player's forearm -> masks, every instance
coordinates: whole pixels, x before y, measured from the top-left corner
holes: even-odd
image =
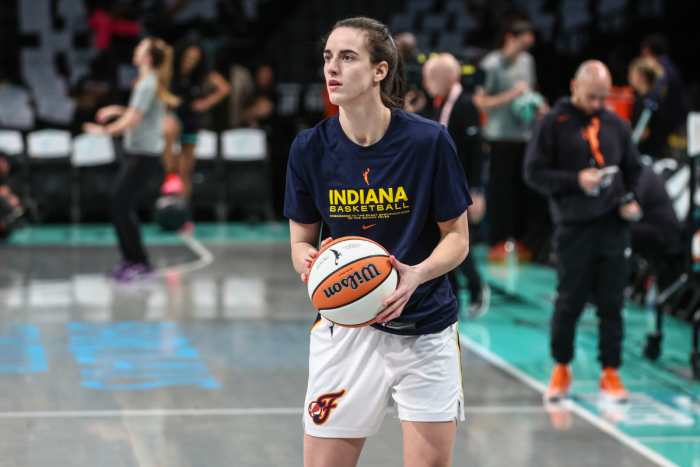
[[[421,283],[423,283],[443,275],[451,271],[461,264],[467,256],[469,248],[468,233],[460,232],[455,230],[447,233],[441,240],[433,251],[430,256],[416,266],[420,273],[422,278]]]
[[[119,117],[119,119],[112,123],[104,126],[105,130],[109,135],[113,136],[117,136],[123,134],[126,130],[134,128],[140,124],[142,117],[140,113],[133,111],[127,111]]]
[[[519,94],[514,90],[513,89],[494,95],[482,94],[474,97],[474,103],[480,110],[484,111],[505,105],[517,98]]]

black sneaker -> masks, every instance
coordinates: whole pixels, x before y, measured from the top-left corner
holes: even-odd
[[[482,316],[488,311],[490,302],[490,295],[491,293],[490,288],[486,282],[484,281],[481,288],[480,293],[471,298],[471,302],[468,308],[468,315],[470,319],[474,319],[478,318]]]

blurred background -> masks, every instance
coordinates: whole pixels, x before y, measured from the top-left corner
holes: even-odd
[[[0,36],[4,46],[0,51],[0,129],[20,131],[22,141],[4,131],[0,150],[13,158],[11,182],[26,201],[31,222],[108,221],[104,200],[108,190],[101,177],[110,174],[95,167],[105,161],[91,163],[92,170],[71,170],[72,139],[80,135],[82,123],[93,120],[98,107],[112,103],[125,103],[137,71],[131,62],[133,48],[144,35],[156,35],[176,46],[187,38],[197,40],[204,49],[208,68],[218,71],[231,85],[231,93],[206,114],[204,124],[215,146],[200,149],[200,164],[194,177],[193,211],[195,220],[260,220],[280,217],[288,146],[298,130],[314,125],[333,110],[325,98],[321,67],[320,38],[337,19],[361,13],[388,23],[393,33],[412,32],[417,40],[414,59],[420,63],[432,52],[452,52],[465,66],[464,82],[472,87],[479,83],[478,63],[486,53],[496,47],[504,19],[516,13],[527,16],[533,24],[537,39],[531,52],[535,60],[539,92],[551,103],[567,93],[572,73],[584,58],[598,58],[610,66],[615,87],[609,104],[628,120],[633,116],[635,94],[628,81],[628,66],[640,53],[642,40],[657,33],[683,82],[684,113],[700,104],[700,73],[695,65],[700,47],[695,18],[700,9],[696,2],[668,2],[660,0],[588,0],[554,1],[408,0],[328,2],[198,0],[109,1],[69,0],[7,0],[0,5]],[[231,174],[226,162],[236,158],[222,154],[221,133],[243,126],[264,129],[267,139],[266,162]],[[50,157],[30,151],[29,134],[44,129],[63,130]],[[663,155],[684,151],[684,134],[664,140]],[[265,170],[262,183],[244,183],[250,171]],[[149,216],[157,190],[154,186],[142,210]],[[244,196],[253,194],[258,201],[252,209]]]

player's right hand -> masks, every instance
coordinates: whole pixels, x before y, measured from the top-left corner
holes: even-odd
[[[602,181],[602,175],[599,169],[595,168],[586,168],[588,169],[581,170],[578,174],[578,181],[583,191],[589,194],[595,193],[599,187]]]
[[[115,117],[120,116],[120,110],[119,106],[111,105],[99,109],[96,115],[96,122],[103,124]]]
[[[304,265],[305,269],[300,275],[302,282],[307,283],[311,267],[314,261],[319,255],[319,250],[312,247],[308,251],[304,259]],[[334,239],[330,237],[323,240],[320,246],[321,249],[328,243]]]
[[[518,81],[513,85],[512,90],[513,94],[514,92],[515,97],[517,97],[521,95],[530,90],[530,87],[528,83],[524,81]]]

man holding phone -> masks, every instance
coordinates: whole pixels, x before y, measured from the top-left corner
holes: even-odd
[[[528,146],[524,169],[524,178],[529,185],[549,197],[555,232],[554,242],[557,259],[558,284],[555,308],[551,323],[551,350],[555,365],[545,399],[554,403],[567,395],[572,377],[569,365],[574,356],[574,344],[576,324],[587,302],[591,301],[596,307],[599,318],[599,358],[603,369],[600,381],[601,395],[614,401],[626,401],[627,393],[617,372],[620,365],[623,328],[622,312],[626,279],[627,258],[630,242],[629,223],[640,219],[643,214],[633,194],[641,172],[638,153],[633,143],[628,125],[603,106],[611,86],[610,72],[602,62],[590,60],[581,65],[571,83],[571,97],[561,100],[542,120]]]

